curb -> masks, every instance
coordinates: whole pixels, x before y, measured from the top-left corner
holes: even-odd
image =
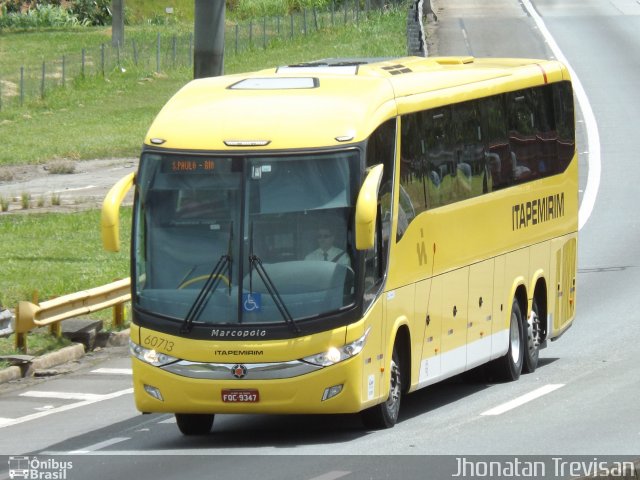
[[[33,377],[37,370],[46,370],[62,364],[78,360],[85,355],[85,346],[79,342],[56,351],[45,354],[39,357],[34,358],[31,362],[25,364],[21,367],[13,366],[0,370],[0,384],[28,377]],[[129,339],[129,328],[123,331],[110,333],[104,344],[105,347],[127,346]]]
[[[81,344],[74,344],[72,345],[36,358],[31,363],[31,370],[38,370],[51,368],[51,367],[79,359],[85,355],[85,347]]]
[[[16,366],[11,366],[0,371],[0,384],[15,380],[22,378],[22,373],[20,368]]]

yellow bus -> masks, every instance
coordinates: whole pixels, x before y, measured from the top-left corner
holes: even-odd
[[[361,412],[366,428],[385,428],[395,425],[403,395],[487,363],[495,379],[514,380],[537,367],[539,350],[568,330],[575,316],[578,183],[572,87],[567,69],[557,61],[460,57],[423,58],[410,57],[385,60],[330,60],[192,81],[175,94],[159,113],[146,135],[137,174],[125,177],[112,188],[103,206],[102,232],[105,249],[118,251],[118,208],[126,192],[135,184],[131,253],[132,305],[131,346],[136,407],[142,412],[173,412],[181,431],[188,436],[210,432],[215,414],[240,413],[320,414]]]

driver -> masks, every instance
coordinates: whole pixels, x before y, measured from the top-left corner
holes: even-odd
[[[322,227],[317,230],[317,236],[318,248],[310,253],[305,258],[305,260],[325,261],[329,261],[350,267],[350,260],[348,254],[343,250],[334,245],[335,237],[330,228]]]

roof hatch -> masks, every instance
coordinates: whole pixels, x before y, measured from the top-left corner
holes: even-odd
[[[233,84],[228,88],[234,90],[271,90],[304,89],[318,88],[319,83],[317,78],[307,77],[266,77],[262,78],[247,78]]]

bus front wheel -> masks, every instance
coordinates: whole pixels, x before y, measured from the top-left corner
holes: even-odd
[[[373,407],[368,408],[361,413],[363,423],[366,428],[371,429],[381,429],[393,427],[396,423],[398,418],[402,393],[402,388],[400,364],[399,357],[394,347],[390,368],[390,388],[389,395],[386,401]]]
[[[205,435],[210,432],[213,424],[214,418],[214,414],[175,414],[177,425],[182,434],[190,436],[193,435]]]

